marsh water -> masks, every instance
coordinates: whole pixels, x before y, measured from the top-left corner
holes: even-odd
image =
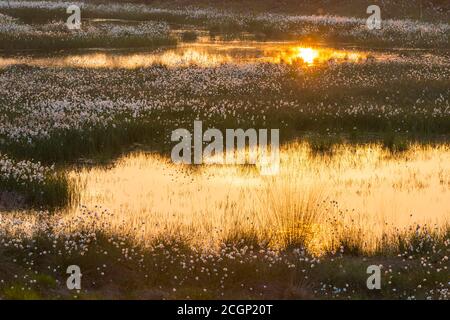
[[[176,46],[156,49],[105,49],[97,48],[56,52],[50,55],[45,53],[33,52],[24,52],[17,54],[0,55],[0,67],[21,64],[33,66],[71,68],[143,68],[155,65],[163,65],[169,67],[197,66],[210,67],[226,63],[243,64],[255,63],[259,62],[296,64],[300,66],[311,67],[323,64],[346,63],[364,63],[370,61],[400,61],[418,63],[425,59],[429,62],[436,64],[449,62],[449,58],[434,51],[402,49],[376,50],[354,47],[350,45],[341,47],[328,47],[323,45],[289,41],[278,42],[241,40],[231,41],[213,41],[200,40],[190,43],[182,43]]]
[[[297,214],[314,212],[317,234],[322,234],[315,241],[326,242],[328,224],[333,221],[357,228],[376,239],[388,230],[408,228],[418,224],[441,227],[450,221],[450,149],[446,145],[434,147],[414,146],[401,155],[393,156],[379,145],[352,146],[348,145],[340,146],[333,156],[314,156],[306,144],[283,145],[280,175],[265,177],[248,167],[228,166],[203,166],[195,169],[175,165],[168,159],[157,154],[140,152],[128,154],[114,161],[108,166],[89,166],[69,172],[77,187],[77,201],[69,208],[65,209],[68,215],[78,215],[87,210],[105,210],[113,214],[108,216],[110,228],[122,228],[124,220],[129,228],[136,230],[136,237],[146,238],[150,235],[172,231],[189,233],[195,241],[214,241],[236,227],[249,230],[257,230],[262,234],[269,228],[283,228],[297,218]],[[67,68],[143,68],[161,64],[171,68],[190,66],[210,67],[227,63],[248,64],[258,62],[295,64],[307,68],[323,64],[380,62],[397,60],[421,62],[425,56],[428,62],[447,63],[449,59],[432,52],[395,49],[382,51],[350,47],[334,48],[295,42],[217,41],[200,39],[192,43],[183,43],[177,46],[157,49],[121,49],[113,50],[95,49],[61,52],[50,55],[33,52],[0,56],[0,67],[22,64],[33,66]]]
[[[269,229],[283,229],[297,218],[304,219],[304,215],[314,215],[313,220],[318,224],[315,239],[323,244],[329,235],[327,227],[341,223],[343,228],[363,232],[369,245],[383,234],[418,225],[434,227],[444,226],[450,219],[450,150],[448,146],[433,147],[415,146],[400,156],[394,156],[379,145],[354,146],[344,145],[337,147],[333,156],[319,156],[312,154],[307,143],[295,143],[282,146],[280,172],[275,176],[262,176],[258,170],[249,167],[204,165],[196,168],[173,164],[170,159],[153,153],[137,152],[126,155],[108,167],[93,167],[72,171],[71,175],[80,187],[79,202],[92,209],[97,206],[114,212],[117,226],[123,221],[129,226],[146,234],[145,239],[150,234],[179,230],[189,233],[195,241],[201,241],[219,239],[238,226],[244,230],[257,230],[263,234]],[[73,215],[79,214],[79,209],[75,207],[70,210]]]

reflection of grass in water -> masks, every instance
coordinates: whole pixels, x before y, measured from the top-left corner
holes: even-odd
[[[389,234],[396,234],[414,223],[423,224],[434,222],[445,225],[446,209],[444,204],[447,192],[446,184],[449,180],[444,164],[449,155],[447,145],[433,148],[414,145],[405,153],[393,155],[379,145],[358,146],[336,145],[332,155],[318,155],[313,153],[307,144],[295,144],[283,147],[280,174],[272,177],[261,177],[256,169],[249,167],[239,168],[227,166],[196,166],[194,171],[187,167],[176,167],[169,160],[160,156],[140,154],[119,160],[113,169],[87,169],[75,174],[77,181],[84,184],[84,188],[80,186],[79,201],[91,207],[101,205],[121,214],[109,218],[114,232],[119,232],[123,221],[140,231],[133,237],[145,242],[161,234],[185,235],[192,245],[209,246],[215,247],[219,242],[232,242],[236,239],[242,239],[257,246],[280,248],[304,246],[314,253],[330,252],[341,246],[354,253],[373,252],[386,245],[383,241],[389,238],[394,250],[400,244]],[[78,212],[69,210],[75,217]]]
[[[322,155],[329,154],[330,156],[333,152],[333,148],[337,142],[337,138],[325,137],[319,137],[315,136],[317,137],[311,137],[308,142],[310,147],[313,154]]]
[[[185,42],[193,42],[197,40],[198,36],[197,32],[193,31],[184,31],[181,36],[181,40]]]
[[[162,38],[156,38],[141,36],[107,37],[109,36],[61,36],[43,35],[20,38],[6,34],[0,34],[0,49],[8,51],[26,49],[34,49],[49,50],[68,49],[91,48],[126,48],[149,47],[154,47],[172,45],[176,45],[176,39],[170,37]]]
[[[406,140],[399,137],[394,134],[390,133],[388,133],[387,135],[386,133],[383,143],[384,147],[385,147],[393,154],[406,151],[409,147],[408,143]]]

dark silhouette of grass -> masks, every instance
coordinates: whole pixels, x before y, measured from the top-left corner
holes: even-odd
[[[255,247],[253,241],[246,236],[222,245],[219,250],[206,253],[193,249],[181,239],[167,237],[157,238],[146,248],[132,244],[123,237],[81,229],[77,235],[55,235],[49,230],[24,240],[4,233],[0,245],[0,297],[7,299],[169,299],[291,299],[405,299],[409,296],[414,296],[418,299],[439,298],[438,284],[448,283],[449,269],[444,269],[447,235],[437,236],[424,232],[421,240],[416,236],[412,242],[408,233],[400,237],[401,245],[394,250],[392,244],[381,254],[365,255],[353,250],[330,253],[317,259],[307,253],[301,248],[289,248],[276,253],[263,247]],[[82,290],[77,293],[66,289],[66,267],[76,264],[82,269]],[[366,286],[368,265],[383,265],[381,290],[369,291]],[[428,260],[426,269],[421,264],[424,258]],[[428,245],[420,246],[424,239]],[[412,248],[414,257],[409,257]]]

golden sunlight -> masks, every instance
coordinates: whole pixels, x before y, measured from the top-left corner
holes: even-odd
[[[317,58],[319,54],[318,51],[311,48],[297,48],[298,51],[297,56],[302,59],[305,63],[309,64],[313,64],[315,59]]]

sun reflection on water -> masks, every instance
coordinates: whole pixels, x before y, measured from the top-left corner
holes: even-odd
[[[316,59],[319,54],[318,51],[311,48],[297,48],[298,54],[299,57],[305,61],[305,63],[312,64],[313,64],[315,59]]]
[[[98,68],[122,68],[126,69],[145,68],[157,65],[163,65],[170,68],[194,66],[203,67],[212,67],[227,63],[244,64],[263,62],[278,64],[285,63],[308,67],[332,61],[337,63],[348,62],[355,63],[365,61],[369,55],[365,52],[350,50],[342,50],[330,48],[307,47],[289,43],[265,43],[240,41],[240,42],[212,44],[204,43],[197,43],[170,48],[147,51],[124,51],[120,50],[98,51],[80,51],[53,56],[46,56],[40,55],[0,57],[0,67],[5,67],[16,64],[24,64],[43,67]]]
[[[275,50],[266,52],[265,54],[272,57],[272,62],[277,63],[285,63],[289,64],[300,63],[307,66],[312,66],[325,63],[345,63],[343,62],[357,63],[366,61],[371,55],[369,53],[361,51],[343,50],[328,48],[318,48],[297,46],[293,46],[286,49],[277,51]]]

